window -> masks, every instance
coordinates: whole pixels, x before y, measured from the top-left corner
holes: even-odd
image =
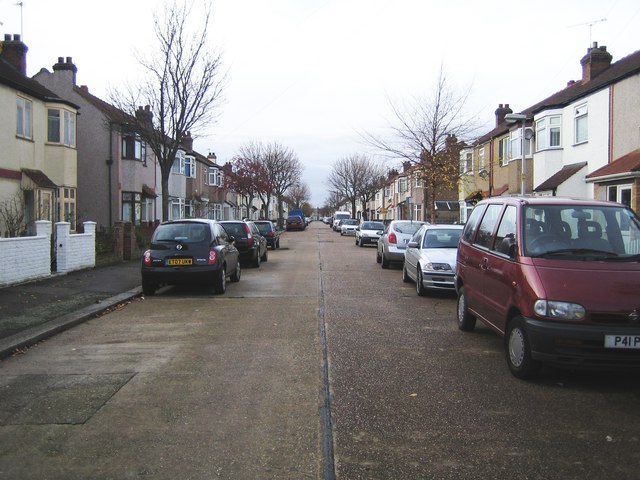
[[[33,139],[32,118],[32,113],[33,109],[32,102],[22,97],[18,97],[17,100],[16,123],[16,135],[24,138]]]
[[[209,170],[209,185],[222,187],[223,185],[223,173],[220,169],[212,167],[210,167]]]
[[[503,205],[497,204],[488,205],[486,212],[478,229],[478,232],[474,243],[479,246],[487,248],[491,246],[492,235],[497,222],[499,219],[499,215]]]
[[[522,159],[522,128],[518,128],[510,132],[510,159]],[[525,149],[525,157],[531,157],[531,147],[532,139],[526,139],[526,136],[524,145]]]
[[[607,186],[607,200],[619,203],[631,208],[631,201],[632,185],[616,185],[612,186]]]
[[[473,171],[473,153],[469,151],[463,154],[463,167],[462,165],[463,174],[468,173],[472,173]]]
[[[47,141],[53,143],[61,143],[67,146],[75,147],[76,136],[75,125],[75,113],[66,110],[49,108],[47,117],[48,121],[48,132]]]
[[[398,193],[402,193],[407,192],[407,179],[405,178],[400,178],[398,182]]]
[[[509,247],[515,243],[516,235],[516,225],[517,211],[515,206],[509,205],[506,208],[496,234],[495,244],[493,250],[506,255],[509,255]]]
[[[421,177],[420,176],[416,176],[415,179],[415,187],[417,188],[421,188],[423,185],[423,181]]]
[[[472,210],[466,223],[462,235],[462,239],[465,241],[470,242],[472,238],[476,228],[486,208],[486,205],[477,207]]]
[[[122,141],[122,158],[143,161],[146,165],[146,144],[140,139],[138,135],[132,133],[128,133],[123,136]]]
[[[194,157],[190,156],[185,156],[184,161],[184,165],[182,173],[186,176],[189,177],[195,178],[196,176],[196,162]]]
[[[481,170],[485,168],[485,147],[481,147],[478,151],[478,169]]]
[[[141,194],[134,192],[122,192],[122,222],[129,222],[135,225],[140,225],[142,218],[142,211]]]
[[[575,108],[574,113],[574,143],[577,144],[583,143],[588,141],[588,109],[586,104],[580,106]]]
[[[185,203],[184,199],[178,198],[172,198],[170,202],[170,218],[171,220],[184,218]]]
[[[76,228],[76,188],[61,187],[59,190],[61,220],[70,223],[70,230],[75,232]]]
[[[550,148],[555,148],[560,147],[560,132],[561,118],[558,114],[553,116],[544,117],[536,121],[536,152]]]
[[[501,166],[505,166],[508,164],[510,156],[510,151],[509,147],[510,145],[510,141],[509,137],[504,137],[498,141],[498,155]]]

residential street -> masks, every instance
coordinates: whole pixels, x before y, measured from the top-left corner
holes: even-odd
[[[400,266],[382,270],[375,260],[375,247],[355,247],[353,237],[342,237],[320,222],[314,222],[305,232],[287,232],[259,269],[244,268],[240,283],[229,283],[225,296],[213,295],[209,289],[191,287],[169,288],[59,334],[18,355],[0,361],[0,478],[23,479],[304,479],[574,479],[637,479],[640,466],[640,376],[585,373],[546,369],[540,379],[527,383],[509,375],[500,339],[479,324],[474,334],[459,332],[455,320],[455,295],[446,293],[417,297],[413,283],[402,283]]]

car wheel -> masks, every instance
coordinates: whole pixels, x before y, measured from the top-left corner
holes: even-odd
[[[407,272],[406,263],[407,262],[403,262],[402,279],[403,282],[407,283],[411,281],[411,280]]]
[[[214,279],[213,286],[214,292],[218,294],[224,294],[226,291],[226,269],[224,264],[218,271]]]
[[[280,248],[280,244],[279,239],[276,241],[275,248],[279,249]]]
[[[505,339],[505,350],[507,362],[511,373],[516,377],[522,379],[529,379],[535,377],[540,368],[540,364],[534,360],[531,355],[531,348],[524,320],[521,316],[516,316],[508,323]]]
[[[381,251],[377,250],[376,257],[376,261],[377,263],[381,263],[382,259],[381,258],[380,252]]]
[[[252,261],[252,266],[256,268],[260,267],[260,265],[261,259],[258,251],[256,251],[255,256]]]
[[[390,263],[385,256],[383,250],[381,258],[381,267],[385,269],[388,268]]]
[[[262,257],[261,256],[261,261],[266,262],[268,261],[268,253],[266,248],[265,247],[265,251]]]
[[[230,281],[236,283],[234,282],[239,282],[241,277],[241,267],[240,262],[237,262],[236,270],[235,271],[230,277]]]
[[[157,285],[155,283],[145,279],[143,279],[142,282],[142,290],[144,294],[150,296],[154,295],[157,289]]]
[[[464,287],[460,287],[458,292],[457,307],[457,316],[458,328],[463,331],[470,331],[474,330],[476,322],[476,318],[470,314],[467,307],[465,291]]]
[[[426,290],[423,284],[423,274],[420,266],[418,263],[416,274],[416,292],[418,296],[425,296],[426,294]]]

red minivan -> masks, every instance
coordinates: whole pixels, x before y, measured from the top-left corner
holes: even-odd
[[[503,337],[507,362],[512,374],[519,378],[532,378],[543,363],[574,368],[619,369],[640,369],[640,220],[632,210],[618,203],[550,197],[496,197],[478,202],[467,221],[458,247],[456,272],[457,318],[459,330],[472,331],[478,319]]]

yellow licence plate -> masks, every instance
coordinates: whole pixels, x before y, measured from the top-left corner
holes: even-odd
[[[190,258],[171,258],[167,260],[167,265],[172,266],[177,266],[192,265],[192,259]]]

